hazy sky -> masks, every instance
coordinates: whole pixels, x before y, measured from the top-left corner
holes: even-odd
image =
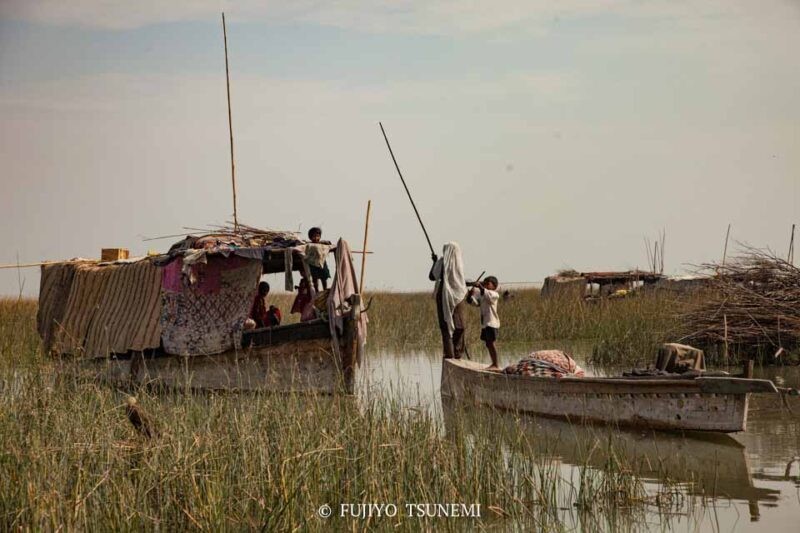
[[[98,256],[101,247],[129,247],[133,253],[167,249],[172,240],[143,242],[143,237],[180,233],[183,228],[223,222],[232,214],[221,9],[227,14],[240,219],[255,226],[291,229],[322,225],[327,237],[343,236],[360,249],[366,200],[374,200],[367,282],[375,288],[426,288],[429,251],[379,133],[378,120],[383,122],[436,249],[449,239],[461,242],[469,277],[486,270],[504,281],[538,281],[556,269],[621,269],[646,265],[643,239],[667,230],[666,265],[670,273],[721,256],[726,226],[732,222],[732,238],[786,252],[791,224],[800,218],[800,2],[787,0],[741,1],[421,1],[137,1],[1,0],[0,5],[0,222],[5,231],[0,263]],[[0,295],[18,292],[17,271],[0,269]],[[38,293],[38,269],[23,270],[26,294]]]

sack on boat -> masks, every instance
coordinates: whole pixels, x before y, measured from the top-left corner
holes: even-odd
[[[574,360],[570,355],[563,351],[559,350],[541,350],[533,352],[518,362],[508,366],[503,369],[503,373],[520,375],[553,377],[560,378],[566,376],[574,376],[581,377],[585,375],[584,371]]]

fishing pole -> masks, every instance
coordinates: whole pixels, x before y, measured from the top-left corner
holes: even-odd
[[[383,126],[379,121],[380,128],[397,171],[419,222],[429,246],[432,256],[436,255],[427,232],[417,208],[404,179],[394,154],[391,147]]]
[[[470,287],[467,291],[465,298],[469,298],[472,288],[479,282],[486,272],[485,269],[477,278],[477,279],[468,286]],[[467,343],[464,341],[464,354],[466,355],[467,359],[471,360],[471,356],[469,352]]]

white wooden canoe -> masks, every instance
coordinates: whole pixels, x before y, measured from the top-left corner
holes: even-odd
[[[463,403],[489,405],[499,408],[576,421],[665,430],[733,432],[744,431],[746,427],[749,393],[778,393],[772,381],[726,377],[700,377],[691,379],[595,378],[566,377],[562,378],[519,376],[487,371],[485,363],[448,359],[442,365],[441,396]]]

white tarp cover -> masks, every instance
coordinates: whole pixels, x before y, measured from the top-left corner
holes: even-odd
[[[466,296],[466,283],[464,275],[464,269],[461,249],[459,244],[455,242],[447,242],[443,248],[443,255],[434,266],[434,275],[436,282],[434,293],[435,298],[439,293],[439,289],[441,285],[441,303],[445,322],[451,335],[454,330],[453,312],[455,308]]]

